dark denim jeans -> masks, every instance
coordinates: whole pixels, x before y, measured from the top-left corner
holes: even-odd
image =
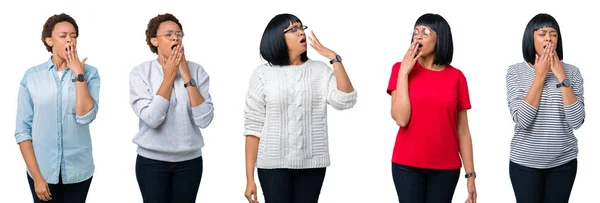
[[[69,184],[62,184],[62,174],[59,175],[59,180],[58,184],[47,184],[50,191],[52,200],[50,201],[41,201],[37,196],[35,192],[35,187],[33,179],[27,174],[27,176],[30,187],[31,192],[33,196],[33,202],[36,203],[85,203],[89,189],[91,184],[92,178],[90,178],[84,181],[79,183]]]
[[[261,187],[263,191],[266,203],[317,203],[320,195],[320,193],[324,180],[326,168],[317,168],[315,169],[258,169],[258,174]]]
[[[400,203],[451,203],[457,185],[460,173],[460,169],[452,170],[440,170],[416,168],[398,164],[392,163],[392,171],[393,179],[399,200]]]
[[[138,155],[136,163],[136,175],[138,183],[144,203],[195,203],[203,171],[203,161],[201,157],[186,161],[178,162],[165,162],[146,158]]]
[[[577,158],[571,161],[557,167],[546,169],[538,169],[526,167],[515,163],[511,161],[509,167],[510,176],[517,203],[567,203],[574,183],[577,171]]]

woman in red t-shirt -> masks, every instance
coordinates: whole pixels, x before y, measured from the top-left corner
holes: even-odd
[[[472,149],[472,144],[466,111],[471,107],[466,79],[462,72],[450,65],[453,55],[453,46],[451,30],[447,21],[441,16],[437,14],[425,14],[416,20],[412,38],[412,43],[402,61],[397,63],[393,66],[387,93],[392,96],[391,113],[393,118],[400,127],[397,136],[392,159],[392,172],[394,182],[400,202],[418,203],[423,202],[435,202],[446,203],[451,202],[459,178],[462,159],[468,181],[468,198],[466,202],[476,202],[475,176]]]

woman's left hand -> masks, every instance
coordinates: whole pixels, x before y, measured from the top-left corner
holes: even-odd
[[[67,59],[67,65],[71,70],[74,74],[76,76],[79,74],[83,74],[84,72],[85,63],[87,59],[87,57],[80,61],[78,55],[77,51],[77,47],[75,43],[70,43],[67,47],[66,53]]]
[[[474,178],[470,179],[468,179],[467,188],[468,193],[468,197],[465,203],[476,203],[477,195]]]
[[[335,58],[337,54],[333,51],[323,46],[319,41],[312,31],[311,32],[309,37],[308,35],[308,37],[310,41],[310,46],[314,49],[321,55],[325,57],[329,60],[331,60]]]

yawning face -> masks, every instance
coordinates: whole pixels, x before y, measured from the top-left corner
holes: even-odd
[[[548,45],[552,44],[555,50],[558,42],[558,35],[557,31],[553,28],[549,27],[543,27],[534,32],[534,45],[536,52],[537,55],[541,55],[544,51],[544,50]]]
[[[51,36],[45,39],[46,43],[52,47],[53,56],[57,56],[66,59],[69,46],[73,48],[77,45],[77,39],[78,35],[75,28],[71,23],[67,22],[58,22],[54,27]]]
[[[307,49],[307,43],[306,36],[304,32],[304,28],[302,24],[298,22],[294,23],[291,23],[289,27],[284,30],[283,29],[286,42],[286,44],[290,53],[296,53],[300,54],[305,52]]]
[[[420,26],[416,26],[413,32],[413,41],[417,42],[418,46],[418,48],[417,53],[422,52],[421,56],[427,56],[433,54],[435,54],[435,50],[437,41],[437,33],[429,27],[427,26],[418,25]]]
[[[172,49],[176,48],[177,46],[182,44],[183,30],[182,32],[180,28],[175,22],[171,21],[165,21],[160,24],[157,32],[157,36],[153,39],[152,43],[157,47],[158,53],[160,55],[167,58],[170,54]]]

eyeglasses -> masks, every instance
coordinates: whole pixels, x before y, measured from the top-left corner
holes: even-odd
[[[181,39],[182,38],[184,37],[184,32],[180,30],[181,31],[168,31],[164,33],[166,34],[160,35],[155,36],[157,37],[164,36],[165,38],[170,39],[174,39],[175,37],[175,36]]]
[[[421,34],[423,34],[423,38],[426,38],[430,36],[432,31],[430,31],[432,30],[428,28],[424,28],[420,31],[417,29],[414,30],[412,34],[413,39],[414,38],[416,38]]]
[[[293,27],[286,30],[285,29],[283,33],[286,33],[290,31],[293,33],[295,33],[299,30],[303,31],[307,29],[309,27],[305,26],[299,27],[297,26],[295,26]]]

